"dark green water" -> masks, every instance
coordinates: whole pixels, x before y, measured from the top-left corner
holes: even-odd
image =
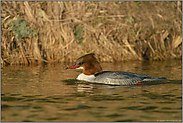
[[[182,121],[182,62],[179,60],[169,60],[171,61],[155,62],[150,62],[152,63],[134,61],[115,63],[102,63],[103,70],[136,72],[135,73],[145,74],[156,78],[161,77],[165,77],[168,79],[164,81],[145,82],[144,85],[130,86],[114,86],[90,83],[86,83],[74,80],[81,71],[79,70],[65,70],[66,65],[61,64],[41,66],[9,66],[1,69],[1,122],[10,121],[8,122],[17,121],[17,122],[24,121],[50,122],[79,121],[101,121],[105,122],[108,121],[112,122],[119,121],[139,121],[155,122],[159,121],[180,122]],[[66,66],[72,65],[70,64]]]

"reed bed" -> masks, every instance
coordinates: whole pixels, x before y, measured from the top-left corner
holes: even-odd
[[[182,55],[182,1],[172,1],[154,2],[150,1],[146,2],[135,1],[130,1],[126,2],[122,1],[107,2],[103,1],[102,2],[86,1],[41,1],[37,2],[19,1],[1,1],[1,65],[8,64],[32,64],[46,62],[46,63],[59,62],[73,62],[80,56],[91,52],[95,53],[100,61],[110,61],[110,62],[126,60],[163,60],[171,58],[181,59]]]

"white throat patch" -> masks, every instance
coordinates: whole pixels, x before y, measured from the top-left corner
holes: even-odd
[[[75,68],[78,69],[83,69],[85,68],[80,66],[79,68]]]
[[[92,82],[94,81],[96,77],[93,75],[86,75],[82,73],[75,79],[80,80],[82,80]]]

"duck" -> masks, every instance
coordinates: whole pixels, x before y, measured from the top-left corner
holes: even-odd
[[[154,78],[146,75],[129,72],[117,71],[103,71],[101,66],[97,59],[95,58],[94,53],[90,53],[85,55],[84,55],[80,57],[77,59],[75,64],[69,67],[66,67],[66,69],[82,69],[83,71],[81,74],[80,73],[76,79],[76,80],[80,80],[95,83],[99,83],[113,85],[135,85],[142,84],[143,81],[154,81],[159,80],[163,80],[167,79],[163,77],[161,78]]]

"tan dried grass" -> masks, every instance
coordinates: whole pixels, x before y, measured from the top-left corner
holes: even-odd
[[[20,64],[20,63],[29,64],[33,64],[39,62],[65,62],[63,61],[74,62],[80,55],[90,52],[94,52],[101,61],[119,61],[127,59],[134,59],[142,60],[144,56],[148,56],[149,59],[159,60],[163,60],[170,57],[173,58],[182,56],[181,52],[182,37],[180,36],[181,30],[181,22],[180,13],[181,9],[177,9],[175,18],[179,20],[175,23],[177,28],[171,27],[173,19],[167,20],[168,16],[164,13],[160,14],[155,11],[151,12],[149,7],[153,4],[156,8],[166,6],[166,2],[160,2],[155,6],[156,2],[138,2],[104,2],[82,1],[43,1],[38,2],[18,1],[3,1],[1,4],[1,17],[2,21],[1,38],[1,46],[3,50],[1,52],[1,63]],[[29,23],[31,28],[35,27],[38,33],[36,36],[29,36],[29,38],[22,38],[20,42],[15,36],[9,23],[19,18],[20,17],[24,18]],[[143,14],[133,10],[140,9],[139,4],[143,6],[145,10]],[[177,5],[176,2],[167,3],[172,10]],[[164,26],[166,21],[170,26],[170,28],[160,28],[161,22]],[[147,48],[151,49],[149,54],[145,52]],[[157,15],[158,19],[151,15]],[[131,7],[136,9],[129,9]],[[128,14],[125,13],[128,10]],[[147,15],[150,18],[146,18]],[[143,19],[140,22],[139,19]]]

